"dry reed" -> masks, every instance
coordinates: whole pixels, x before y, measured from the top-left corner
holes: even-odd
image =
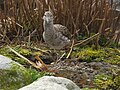
[[[51,10],[53,13],[55,17],[54,18],[55,23],[59,23],[64,25],[68,27],[72,35],[74,35],[74,39],[77,39],[75,38],[81,36],[79,35],[85,36],[88,38],[92,35],[99,33],[99,34],[96,40],[96,44],[98,45],[100,44],[99,42],[101,38],[101,36],[103,36],[107,39],[108,39],[104,45],[109,45],[109,44],[115,35],[117,30],[120,30],[116,27],[119,25],[117,25],[119,21],[119,13],[111,9],[115,6],[111,3],[110,5],[107,1],[108,0],[2,0],[5,2],[1,2],[0,5],[1,5],[0,16],[1,21],[0,24],[2,25],[0,28],[0,37],[1,41],[5,41],[8,43],[16,43],[14,42],[20,43],[23,41],[28,41],[28,37],[29,39],[29,40],[37,42],[42,40],[42,35],[43,29],[42,24],[43,20],[42,19],[43,13],[47,10]],[[109,29],[108,32],[105,32],[106,29]],[[117,39],[120,39],[120,37],[117,37]],[[117,40],[117,44],[118,42],[120,40]],[[4,8],[3,6],[4,4]]]

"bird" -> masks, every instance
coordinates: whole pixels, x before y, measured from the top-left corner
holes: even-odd
[[[70,37],[70,33],[67,27],[64,26],[60,24],[54,24],[54,20],[53,13],[50,11],[46,11],[43,16],[43,29],[44,27],[43,38],[44,40],[51,49],[62,49],[71,43]]]

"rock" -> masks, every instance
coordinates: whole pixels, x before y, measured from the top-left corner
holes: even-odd
[[[62,77],[47,76],[42,76],[44,77],[40,78],[36,81],[31,84],[20,89],[18,90],[81,90],[77,85],[70,80]]]
[[[105,62],[88,62],[90,63],[85,62],[81,62],[77,60],[73,60],[67,59],[65,60],[64,60],[55,64],[54,64],[49,67],[52,71],[52,69],[54,70],[58,69],[56,70],[59,70],[59,72],[56,72],[56,75],[62,76],[71,80],[74,82],[81,88],[88,87],[86,88],[96,87],[95,83],[94,85],[94,80],[97,74],[98,75],[104,74],[107,75],[113,75],[113,71],[118,72],[116,71],[120,69],[117,65],[113,65]]]
[[[16,62],[12,60],[11,59],[4,56],[0,55],[0,90],[15,90],[26,85],[27,85],[32,82],[31,76],[27,70],[27,69],[23,67],[23,66]]]
[[[15,64],[20,65],[20,64],[15,62],[9,58],[8,58],[4,56],[0,55],[0,69],[7,69],[5,70],[11,69],[12,65],[12,63]]]

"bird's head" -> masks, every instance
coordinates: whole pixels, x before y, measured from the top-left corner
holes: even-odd
[[[46,11],[44,14],[43,19],[45,22],[49,24],[49,23],[53,23],[53,15],[50,11]]]

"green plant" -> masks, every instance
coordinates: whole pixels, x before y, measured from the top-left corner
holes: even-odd
[[[94,80],[95,85],[101,90],[119,90],[120,88],[120,76],[119,75],[115,76],[110,75],[112,76],[110,76],[102,74],[100,75],[96,75],[95,79]]]
[[[112,81],[112,76],[107,76],[109,75],[100,74],[102,75],[98,75],[96,76],[94,82],[95,80],[95,84],[98,88],[106,90],[111,88],[108,87],[111,86],[115,83]]]
[[[81,61],[91,62],[92,61],[103,61],[104,57],[108,56],[106,55],[108,54],[101,49],[99,50],[94,50],[91,48],[86,48],[76,53],[75,51],[74,53],[72,54],[76,56],[74,57],[76,57]]]

